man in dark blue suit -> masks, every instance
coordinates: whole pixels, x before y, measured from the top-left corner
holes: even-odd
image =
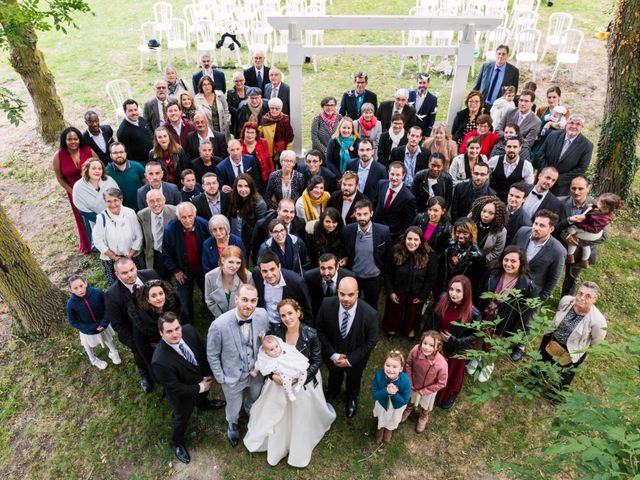
[[[378,223],[383,224],[388,226],[392,240],[398,238],[411,224],[416,215],[416,200],[410,189],[403,182],[406,172],[406,168],[403,162],[392,162],[389,167],[388,180],[381,180],[378,185],[377,202],[373,219]]]
[[[493,104],[495,100],[501,96],[502,87],[507,86],[514,86],[517,92],[519,81],[519,69],[507,62],[510,48],[506,45],[499,45],[496,50],[496,60],[483,63],[475,84],[474,89],[483,92],[486,104]]]
[[[173,274],[176,280],[176,288],[180,298],[182,311],[188,317],[188,323],[194,323],[193,293],[196,282],[204,298],[204,271],[202,265],[203,242],[210,237],[207,221],[196,216],[196,208],[191,202],[181,202],[176,208],[177,218],[171,221],[165,228],[163,239],[162,252],[163,262],[167,270]]]
[[[377,109],[377,95],[374,93],[366,89],[368,78],[367,74],[363,72],[360,72],[355,75],[355,88],[344,93],[342,97],[339,112],[342,116],[348,116],[354,120],[359,119],[361,108],[364,103],[371,103],[376,111]]]
[[[219,90],[226,93],[226,83],[225,76],[223,72],[212,67],[212,61],[211,57],[207,52],[201,56],[201,61],[202,69],[194,74],[193,73],[192,80],[193,89],[196,94],[199,93],[198,85],[202,77],[206,75],[213,79],[215,86],[215,90]]]
[[[259,50],[255,50],[253,53],[253,65],[243,71],[246,87],[255,87],[260,89],[263,96],[264,96],[266,85],[270,83],[270,68],[264,64],[266,52]]]
[[[259,190],[260,186],[259,180],[261,177],[259,174],[259,168],[253,156],[242,154],[242,144],[237,140],[231,140],[228,144],[228,152],[229,156],[224,159],[221,163],[216,166],[215,172],[224,193],[231,193],[233,185],[237,176],[241,173],[245,173],[251,176]]]
[[[84,116],[85,123],[88,128],[83,134],[86,143],[96,154],[102,161],[104,165],[107,165],[111,160],[109,152],[109,145],[114,142],[112,128],[108,125],[100,125],[100,120],[98,114],[93,111],[87,111]]]
[[[373,145],[369,139],[363,138],[360,143],[358,149],[359,159],[354,160],[349,163],[347,169],[358,174],[358,190],[362,193],[375,205],[377,200],[378,182],[387,178],[387,169],[380,163],[373,160]]]
[[[290,86],[282,82],[283,78],[282,72],[277,67],[272,67],[269,71],[269,75],[270,83],[265,84],[264,93],[267,100],[274,98],[279,98],[283,103],[282,112],[287,115],[290,115]]]
[[[428,92],[430,81],[430,76],[426,73],[419,73],[417,79],[417,89],[410,91],[408,101],[409,105],[413,106],[416,112],[417,122],[417,126],[420,126],[425,137],[429,137],[436,118],[438,106],[437,104],[438,100],[436,96]]]

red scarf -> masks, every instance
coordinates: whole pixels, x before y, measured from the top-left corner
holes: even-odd
[[[358,123],[359,123],[361,128],[362,128],[364,138],[365,137],[369,137],[369,131],[374,128],[377,123],[377,119],[374,114],[374,116],[369,121],[365,120],[363,116],[362,116],[358,119]]]
[[[330,117],[326,115],[326,114],[323,109],[320,114],[322,119],[327,125],[329,128],[329,130],[333,132],[334,127],[337,116],[336,112],[331,116]]]

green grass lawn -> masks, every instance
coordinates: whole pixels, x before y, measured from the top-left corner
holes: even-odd
[[[177,468],[167,444],[170,410],[157,391],[144,397],[137,385],[137,373],[130,355],[121,347],[124,363],[101,372],[90,366],[74,331],[67,329],[48,339],[12,338],[0,353],[0,474],[4,478],[106,479],[119,478],[166,478],[177,472],[183,478],[212,478],[199,467]],[[485,479],[495,461],[514,461],[545,443],[553,409],[545,401],[526,402],[505,397],[476,407],[465,399],[464,391],[471,387],[468,379],[459,402],[452,411],[435,410],[426,434],[417,437],[411,424],[401,427],[392,444],[377,451],[372,436],[375,426],[367,383],[391,344],[382,337],[368,366],[358,416],[349,422],[344,417],[344,403],[337,403],[338,419],[317,448],[310,467],[300,472],[284,464],[269,468],[264,454],[250,454],[242,448],[232,449],[224,437],[226,426],[222,412],[193,414],[187,440],[195,462],[216,464],[224,479],[398,478]],[[54,32],[40,35],[40,45],[55,76],[68,121],[81,127],[83,111],[94,108],[113,126],[115,119],[103,85],[113,78],[127,78],[132,85],[134,97],[141,103],[152,97],[152,82],[160,76],[151,60],[138,70],[139,23],[152,18],[151,1],[90,1],[94,14],[77,18],[79,30],[70,30],[68,37]],[[640,249],[637,224],[627,218],[614,227],[612,235],[601,252],[597,266],[586,271],[585,278],[599,281],[604,290],[601,305],[611,324],[610,339],[615,340],[619,332],[638,333],[637,321],[640,295]],[[304,72],[304,123],[307,133],[312,117],[318,113],[320,99],[329,94],[338,96],[352,85],[351,74],[362,69],[368,71],[371,87],[381,100],[390,99],[396,87],[413,87],[417,66],[408,60],[402,79],[397,76],[400,64],[398,57],[320,57],[316,74],[308,64]],[[552,11],[574,12],[576,25],[589,37],[597,26],[606,25],[612,9],[608,1],[559,0],[553,10],[541,5],[541,29]],[[408,0],[377,2],[335,0],[329,14],[404,14],[414,4]],[[401,34],[386,32],[327,32],[325,43],[399,43]],[[41,172],[20,166],[19,157],[2,158],[2,182],[17,180],[34,192],[42,178]],[[432,91],[440,95],[439,120],[445,120],[451,80],[432,74]],[[590,389],[598,366],[588,361],[581,367],[574,388]],[[85,259],[69,267],[90,272],[97,284],[102,274],[97,259]],[[177,56],[178,73],[188,82],[195,69],[195,53],[189,66]],[[16,79],[4,54],[0,58],[0,81]],[[597,106],[586,128],[594,142],[601,109]],[[53,243],[51,249],[75,249],[75,238],[71,235]],[[399,338],[392,343],[408,351],[412,344]],[[202,316],[197,328],[205,335],[209,324]],[[172,1],[179,13],[187,1]],[[2,117],[0,127],[10,128]],[[227,82],[230,86],[231,70],[227,70]],[[308,136],[302,144],[311,145]]]

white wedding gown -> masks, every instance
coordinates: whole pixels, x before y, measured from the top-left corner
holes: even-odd
[[[260,396],[252,406],[247,433],[243,441],[247,449],[251,452],[267,451],[267,462],[274,467],[288,454],[288,464],[295,467],[304,468],[309,464],[313,450],[328,430],[336,417],[333,407],[326,402],[322,388],[322,382],[320,372],[316,374],[317,387],[312,380],[300,392],[296,393],[296,401],[290,402],[281,386],[267,378]]]

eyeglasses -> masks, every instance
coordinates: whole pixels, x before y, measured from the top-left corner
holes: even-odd
[[[162,286],[162,280],[150,280],[146,282],[146,285],[150,287],[158,286]]]

